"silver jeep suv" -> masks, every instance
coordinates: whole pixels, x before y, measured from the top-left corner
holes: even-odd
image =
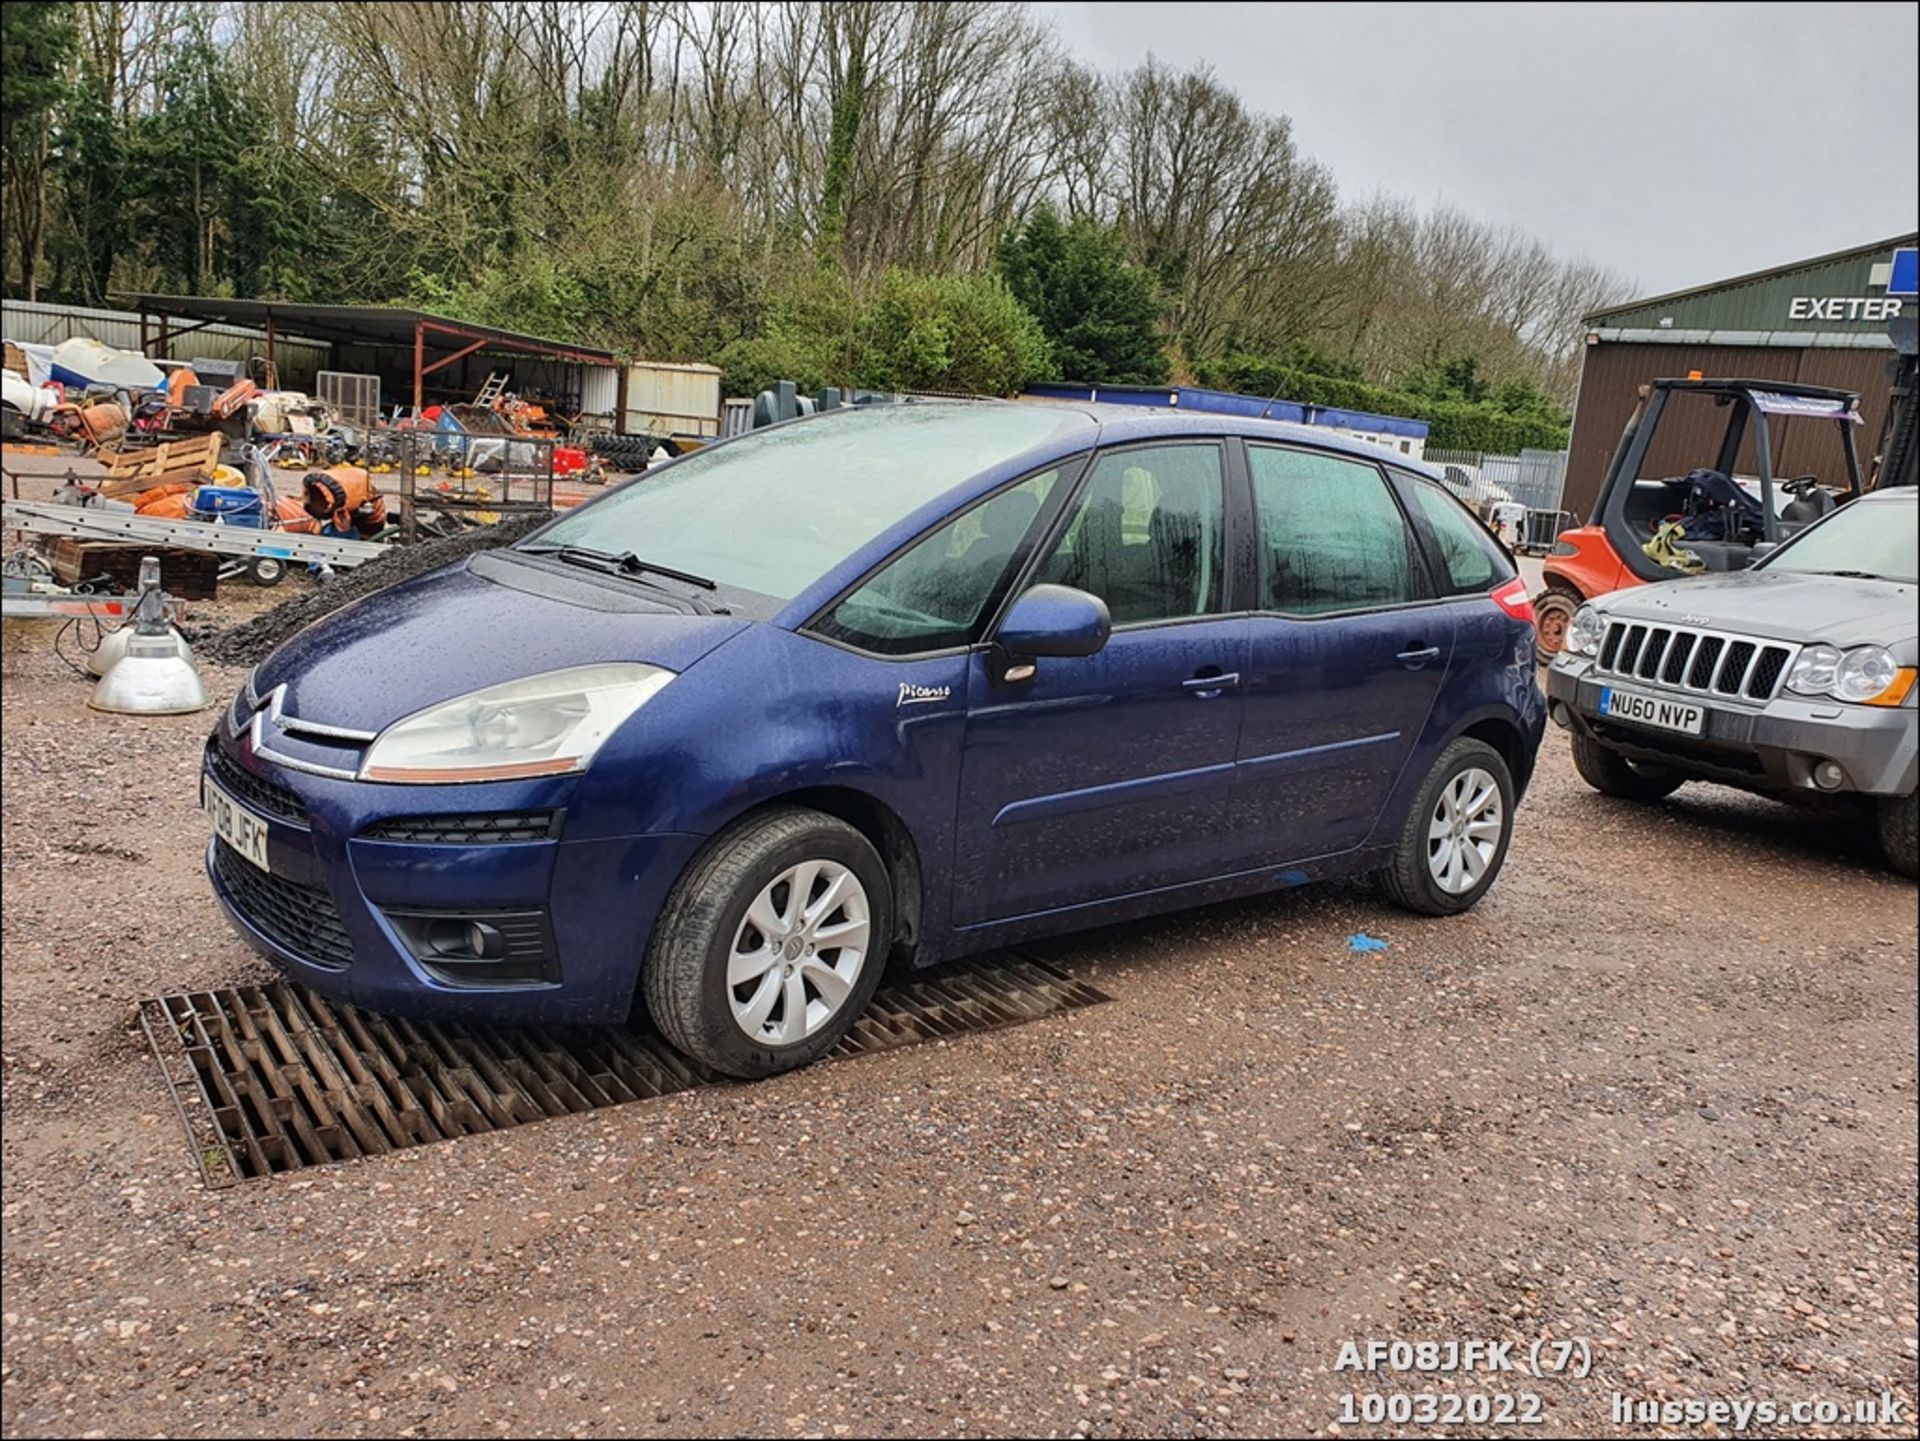
[[[1588,783],[1606,794],[1645,801],[1661,798],[1687,780],[1710,780],[1788,798],[1831,797],[1871,805],[1883,849],[1894,870],[1916,873],[1916,733],[1920,720],[1916,666],[1920,664],[1920,493],[1905,487],[1873,493],[1822,518],[1743,571],[1704,575],[1612,592],[1579,608],[1548,677],[1549,714],[1571,733],[1576,766]]]

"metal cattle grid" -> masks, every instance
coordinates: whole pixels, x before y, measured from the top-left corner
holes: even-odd
[[[152,997],[141,1004],[141,1021],[207,1185],[219,1186],[722,1083],[724,1078],[681,1056],[650,1030],[617,1026],[563,1028],[416,1023],[330,1002],[302,986],[275,983]],[[834,1060],[1019,1024],[1106,1001],[1107,995],[1024,952],[1011,951],[909,975],[880,988],[850,1034],[826,1058]]]

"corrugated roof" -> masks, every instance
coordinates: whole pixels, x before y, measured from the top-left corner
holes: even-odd
[[[1588,326],[1618,322],[1634,312],[1719,297],[1726,293],[1824,268],[1843,266],[1849,262],[1890,260],[1894,248],[1916,245],[1917,235],[1907,233],[1884,240],[1676,291],[1635,299],[1591,312],[1583,318]]]
[[[458,351],[478,340],[500,350],[603,365],[616,365],[619,359],[611,352],[570,342],[539,338],[405,307],[302,304],[288,302],[170,295],[136,294],[125,299],[130,308],[157,315],[262,328],[271,320],[276,332],[351,344],[370,344],[412,348],[417,324],[426,327],[421,336],[425,350],[436,353]]]

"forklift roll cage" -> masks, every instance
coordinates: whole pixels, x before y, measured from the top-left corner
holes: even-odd
[[[1755,463],[1761,490],[1762,532],[1765,542],[1777,544],[1782,537],[1776,511],[1770,409],[1760,395],[1791,397],[1836,406],[1830,417],[1815,413],[1791,417],[1813,421],[1827,419],[1839,428],[1847,476],[1847,501],[1858,497],[1864,490],[1851,428],[1859,419],[1856,392],[1780,380],[1657,379],[1647,385],[1623,432],[1590,524],[1600,525],[1612,539],[1626,567],[1646,582],[1670,579],[1675,574],[1643,551],[1644,536],[1633,536],[1626,514],[1627,503],[1669,401],[1676,393],[1705,395],[1731,409],[1713,468],[1732,477],[1743,442],[1751,426]]]

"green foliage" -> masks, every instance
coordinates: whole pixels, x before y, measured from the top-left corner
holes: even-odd
[[[1049,345],[1040,325],[997,276],[915,275],[898,269],[888,271],[865,318],[865,351],[856,373],[856,384],[867,387],[1005,395],[1015,392],[1046,365]]]
[[[1498,398],[1467,399],[1458,394],[1419,394],[1316,374],[1259,357],[1237,354],[1196,363],[1194,373],[1200,384],[1321,406],[1338,407],[1428,421],[1431,427],[1427,443],[1432,447],[1511,454],[1528,447],[1561,448],[1567,444],[1570,418],[1535,390],[1511,392],[1511,398],[1531,405],[1534,396],[1545,404],[1514,413],[1504,408]],[[1474,370],[1455,367],[1455,381],[1465,382]]]
[[[854,385],[854,346],[864,330],[862,308],[850,283],[836,271],[821,271],[780,287],[768,305],[761,334],[734,340],[721,350],[716,362],[723,369],[723,382],[730,395],[754,395],[781,379],[793,380],[804,392],[835,384]]]
[[[1365,368],[1357,361],[1338,358],[1318,345],[1296,338],[1283,347],[1276,358],[1282,366],[1335,380],[1365,382]]]
[[[558,265],[549,254],[536,253],[515,258],[511,263],[490,265],[468,280],[452,286],[437,278],[419,277],[412,300],[423,308],[439,310],[455,318],[559,340],[580,340],[592,304],[588,286],[574,270]]]
[[[103,85],[95,76],[82,77],[64,108],[52,165],[63,186],[68,225],[50,236],[48,247],[55,269],[54,291],[85,303],[100,304],[106,300],[114,264],[127,245],[135,165],[129,143],[120,128]]]
[[[1489,400],[1489,385],[1481,375],[1479,358],[1471,355],[1457,355],[1420,367],[1405,377],[1399,388],[1408,394],[1426,399],[1478,404]]]
[[[11,146],[16,127],[40,118],[67,94],[70,87],[64,70],[76,40],[75,7],[64,0],[10,0],[0,7],[0,51],[5,57],[5,84],[0,89],[0,129]]]
[[[1168,366],[1160,334],[1161,299],[1152,273],[1128,260],[1125,242],[1117,230],[1084,217],[1066,225],[1050,205],[1041,205],[1022,228],[1003,239],[996,254],[996,267],[1013,294],[1038,321],[1052,349],[1042,377],[1100,384],[1163,383],[1168,377]]]
[[[779,379],[792,379],[806,392],[831,384],[870,389],[939,391],[1002,395],[1014,393],[1045,366],[1049,348],[1039,325],[996,276],[919,275],[897,269],[886,272],[872,296],[860,297],[846,280],[830,273],[807,275],[789,283],[771,303],[762,333],[727,345],[718,357],[730,394],[753,394]]]

